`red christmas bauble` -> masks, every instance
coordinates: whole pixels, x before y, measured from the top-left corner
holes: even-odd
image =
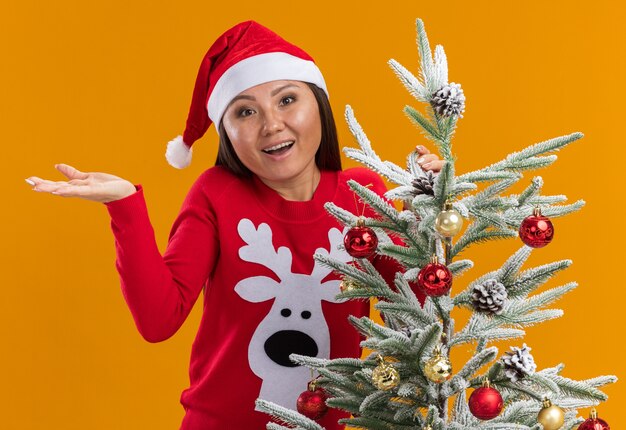
[[[534,248],[540,248],[545,246],[553,240],[554,230],[552,223],[549,218],[542,215],[539,209],[535,209],[534,214],[527,217],[521,223],[519,230],[519,235],[522,241],[527,245]]]
[[[327,398],[326,392],[320,388],[316,388],[313,390],[309,389],[300,394],[297,400],[297,411],[308,418],[315,420],[322,418],[327,412],[328,408],[325,402]]]
[[[470,412],[476,417],[482,420],[489,420],[498,416],[501,412],[503,408],[503,400],[498,390],[492,387],[480,387],[473,391],[468,401]]]
[[[448,268],[444,265],[439,263],[431,262],[423,267],[418,273],[417,282],[418,287],[428,296],[437,297],[447,294],[450,290],[452,286],[452,275]]]
[[[608,424],[603,420],[599,418],[593,419],[589,418],[578,427],[578,430],[610,430],[610,428]]]
[[[374,254],[378,245],[378,239],[376,234],[373,229],[362,225],[357,225],[357,226],[350,228],[344,237],[344,245],[349,255],[356,258],[366,258]]]
[[[581,424],[578,428],[578,430],[610,430],[608,423],[601,419],[597,417],[596,409],[592,409],[590,417]]]

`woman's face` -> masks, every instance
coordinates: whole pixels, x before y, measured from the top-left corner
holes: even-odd
[[[317,170],[315,155],[320,145],[321,137],[321,123],[318,105],[314,95],[306,83],[298,81],[280,80],[261,84],[246,90],[236,96],[226,110],[223,119],[224,128],[233,146],[235,152],[243,164],[268,185],[278,185],[292,180],[313,178]]]

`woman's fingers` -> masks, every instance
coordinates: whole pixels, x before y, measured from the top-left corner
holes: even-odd
[[[45,192],[52,192],[63,186],[67,185],[67,182],[55,182],[43,180],[37,183],[36,183],[34,187],[33,188],[34,191]]]
[[[427,154],[418,158],[417,162],[423,169],[428,167],[432,162],[438,160],[437,156],[433,154]]]
[[[428,162],[438,159],[437,155],[428,153],[430,154],[426,154],[419,157],[417,161],[420,165],[425,163]]]
[[[36,176],[32,176],[28,178],[27,177],[27,182],[31,183],[36,184],[47,181],[43,179]],[[49,180],[48,182],[50,182]]]
[[[73,179],[87,179],[89,175],[88,173],[82,172],[75,168],[66,164],[55,164],[55,168],[68,178]]]
[[[44,184],[48,185],[52,185],[73,184],[82,184],[87,182],[83,180],[74,179],[69,181],[54,181],[42,179],[38,177],[34,176],[27,179],[29,179],[35,185]]]
[[[418,159],[417,161],[421,168],[426,171],[431,171],[436,172],[440,171],[443,166],[443,161],[438,158],[435,154],[426,154]]]
[[[64,197],[86,197],[90,195],[89,190],[90,192],[90,187],[86,185],[70,185],[68,186],[60,186],[55,190],[51,192],[51,194],[58,195]]]
[[[65,183],[64,181],[54,182],[55,181],[45,180],[44,179],[34,176],[33,176],[29,178],[28,177],[27,182],[32,183],[36,189],[37,188],[42,186],[47,187],[57,185],[61,183]]]
[[[82,185],[87,183],[88,181],[87,180],[77,179],[73,179],[69,181],[54,181],[42,179],[38,177],[30,177],[29,179],[36,185],[42,184],[53,185],[62,185],[66,184],[77,185]]]
[[[429,171],[438,172],[442,169],[444,162],[445,161],[437,159],[432,161],[425,163],[421,166],[424,170]]]
[[[88,197],[93,190],[91,186],[87,184],[74,184],[67,182],[61,182],[57,183],[47,184],[42,184],[38,185],[33,189],[36,191],[43,192],[47,192],[56,195],[67,197]]]
[[[71,180],[67,181],[54,181],[43,179],[37,176],[33,176],[26,178],[26,182],[32,186],[34,191],[47,192],[56,192],[60,187],[84,185],[87,185],[89,174],[80,171],[73,167],[66,164],[56,164],[54,167]]]
[[[427,148],[421,145],[417,145],[419,146],[416,146],[416,152],[420,155],[429,154],[430,152]]]

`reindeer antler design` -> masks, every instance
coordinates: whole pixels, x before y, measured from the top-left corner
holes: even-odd
[[[347,262],[351,260],[351,258],[344,249],[339,246],[343,244],[343,234],[338,228],[333,228],[328,231],[328,236],[330,247],[330,252],[324,248],[318,248],[315,253],[335,259],[343,262]],[[315,264],[311,276],[322,279],[332,271],[332,269],[325,266],[315,260]]]
[[[252,222],[248,219],[242,219],[238,226],[238,233],[247,245],[240,248],[239,255],[242,259],[249,262],[261,264],[271,270],[281,279],[285,279],[291,274],[292,258],[291,251],[286,247],[281,247],[275,250],[272,239],[272,231],[268,224],[264,223],[260,224],[257,230]]]

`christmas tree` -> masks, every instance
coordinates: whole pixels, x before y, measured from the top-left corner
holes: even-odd
[[[451,142],[458,120],[464,112],[465,98],[460,85],[448,82],[447,58],[442,46],[436,46],[433,57],[422,21],[417,19],[417,38],[421,69],[417,77],[393,59],[388,62],[408,91],[425,106],[425,113],[407,106],[404,112],[436,147],[445,165],[437,175],[421,170],[415,152],[408,155],[406,170],[377,156],[349,106],[345,109],[347,122],[361,149],[346,148],[345,153],[397,185],[385,194],[388,199],[404,202],[403,211],[356,182],[348,183],[358,197],[378,214],[373,218],[358,217],[345,209],[327,203],[327,210],[349,229],[344,244],[355,260],[347,264],[317,254],[315,258],[343,276],[341,298],[356,300],[377,298],[384,325],[367,318],[351,318],[352,325],[367,338],[361,344],[372,352],[363,360],[351,358],[329,359],[292,355],[292,361],[315,370],[320,376],[307,394],[302,410],[308,417],[259,399],[257,406],[284,424],[268,423],[268,429],[323,429],[313,420],[324,411],[324,404],[350,412],[353,416],[344,422],[351,427],[373,429],[545,429],[608,429],[608,425],[594,414],[588,420],[578,416],[577,409],[595,406],[608,397],[597,388],[617,380],[616,376],[601,376],[578,382],[561,375],[564,365],[538,370],[528,346],[514,347],[501,355],[493,344],[497,341],[522,338],[526,327],[562,316],[562,310],[546,308],[577,286],[574,282],[536,293],[550,278],[570,265],[569,259],[521,269],[533,250],[550,244],[554,230],[550,219],[574,212],[584,205],[583,200],[567,205],[565,195],[541,195],[543,180],[537,175],[520,194],[506,194],[508,189],[523,179],[522,172],[550,166],[557,158],[553,153],[583,136],[580,132],[537,143],[484,168],[456,176]],[[458,257],[471,245],[509,238],[522,239],[521,247],[497,269],[468,282],[460,276],[474,266],[471,260]],[[407,270],[397,274],[391,287],[367,258],[374,252],[396,260]],[[473,355],[457,369],[452,369],[449,358],[452,348],[472,346]],[[462,307],[473,312],[465,325],[457,328],[451,312]],[[426,297],[422,304],[415,295],[418,289]]]

